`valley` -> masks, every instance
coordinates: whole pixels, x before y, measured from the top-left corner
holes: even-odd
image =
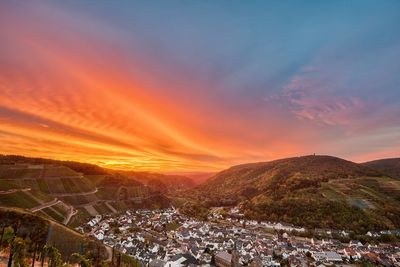
[[[380,170],[334,157],[312,155],[268,162],[239,165],[220,172],[198,185],[186,177],[153,173],[107,170],[94,165],[10,156],[1,156],[0,173],[0,206],[7,212],[14,212],[14,218],[20,213],[37,218],[48,228],[47,240],[51,240],[49,232],[70,230],[76,241],[45,241],[61,251],[64,259],[73,261],[72,255],[87,238],[101,241],[106,257],[101,261],[110,261],[110,254],[114,250],[124,256],[128,267],[137,264],[175,264],[181,260],[192,262],[196,265],[213,266],[218,258],[224,255],[233,261],[233,253],[238,253],[237,261],[240,265],[277,266],[298,262],[307,265],[323,261],[349,263],[355,254],[359,259],[382,264],[396,260],[382,258],[382,253],[396,257],[396,244],[400,237],[400,181]],[[355,246],[347,245],[356,239],[361,245]],[[365,246],[374,243],[374,247]]]

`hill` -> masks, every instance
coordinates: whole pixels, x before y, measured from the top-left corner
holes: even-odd
[[[243,211],[247,217],[260,220],[282,221],[310,227],[324,227],[362,231],[369,229],[376,229],[400,227],[400,182],[377,171],[368,167],[338,158],[329,156],[305,156],[265,162],[240,165],[232,167],[217,174],[201,185],[186,193],[187,198],[203,203],[207,206],[234,205],[240,205]]]
[[[366,166],[372,168],[381,172],[393,178],[400,179],[400,158],[390,158],[386,159],[383,159],[371,161],[363,163],[361,165]]]
[[[174,175],[183,176],[189,178],[193,181],[194,185],[199,185],[203,183],[216,174],[216,172],[179,172],[175,173],[168,173],[168,175]]]
[[[26,157],[17,155],[0,155],[0,165],[15,164],[25,164],[40,165],[38,164],[55,165],[64,166],[69,168],[77,172],[83,173],[87,175],[103,175],[108,173],[107,170],[99,166],[92,164],[78,162],[70,161],[63,161],[50,159]]]
[[[148,185],[151,189],[165,193],[173,193],[193,187],[196,184],[194,180],[184,175],[172,175],[150,172],[126,171],[108,169],[92,164],[69,161],[64,161],[40,158],[33,158],[16,155],[0,155],[0,166],[9,165],[49,165],[62,166],[87,176],[90,175],[103,175],[118,174],[138,181],[145,185]],[[1,176],[1,169],[0,171],[0,178]],[[19,175],[14,173],[13,175]]]
[[[107,214],[122,211],[131,208],[157,208],[169,206],[169,199],[160,192],[154,190],[130,177],[115,173],[109,172],[91,165],[69,162],[65,166],[63,162],[41,159],[34,159],[16,156],[6,157],[2,156],[0,160],[0,193],[0,206],[22,208],[65,224],[75,226],[80,224],[89,217],[99,214]]]
[[[56,247],[64,260],[70,260],[72,254],[81,252],[83,247],[86,251],[84,253],[99,249],[103,252],[99,255],[105,255],[105,260],[107,257],[107,252],[103,244],[97,241],[89,238],[73,230],[47,218],[20,209],[12,208],[5,208],[1,207],[0,210],[0,227],[3,234],[3,241],[7,241],[7,230],[9,235],[15,235],[17,237],[23,237],[27,242],[26,246],[30,247],[29,251],[36,249],[39,254],[45,245]]]
[[[169,175],[156,173],[146,172],[122,171],[114,171],[117,173],[138,181],[146,185],[154,191],[158,191],[164,193],[169,193],[173,194],[177,192],[191,188],[195,186],[195,182],[190,178],[180,175]]]
[[[1,248],[7,253],[7,257],[0,256],[0,265],[5,266],[9,259],[12,259],[15,266],[32,266],[33,260],[36,261],[35,266],[65,266],[65,263],[79,263],[83,266],[107,266],[112,265],[111,261],[113,251],[97,240],[86,236],[48,218],[17,208],[8,208],[0,207],[0,216]],[[121,260],[122,266],[140,266],[140,263],[132,257],[125,255],[118,251],[114,253],[122,255]]]

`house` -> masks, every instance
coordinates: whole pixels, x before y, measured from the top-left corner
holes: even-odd
[[[149,267],[164,267],[166,263],[167,262],[160,260],[156,259],[149,262]]]
[[[360,254],[357,252],[352,248],[345,248],[344,251],[343,251],[346,258],[351,259],[357,260],[361,258]]]
[[[219,251],[215,256],[215,265],[218,267],[230,267],[231,265],[232,259],[232,255],[225,251]]]
[[[291,255],[288,259],[289,266],[292,267],[307,267],[308,265],[307,261],[303,258],[301,257],[297,257],[293,255]]]
[[[325,253],[323,252],[312,252],[312,257],[315,261],[320,262],[321,262],[325,261],[326,257]]]
[[[332,251],[327,251],[329,252],[325,252],[325,255],[326,261],[331,262],[342,262],[342,257],[338,254],[337,253]]]
[[[356,240],[351,240],[349,243],[349,247],[359,247],[363,245],[360,241]]]
[[[187,253],[183,254],[181,253],[172,257],[164,266],[169,267],[178,267],[195,266],[199,266],[198,260],[191,255]]]
[[[368,231],[366,235],[372,237],[379,237],[380,235],[380,233],[375,231]]]

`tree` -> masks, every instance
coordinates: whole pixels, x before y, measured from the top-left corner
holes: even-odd
[[[3,218],[0,221],[0,225],[2,229],[1,231],[0,242],[0,246],[2,246],[5,233],[6,233],[6,228],[7,228],[11,225],[12,219],[10,215],[10,212],[6,211],[1,217]]]
[[[35,262],[37,253],[38,250],[45,245],[48,231],[48,229],[47,225],[41,224],[37,224],[37,223],[31,227],[30,237],[32,241],[32,246],[33,252],[32,259],[32,263],[31,267],[34,267]]]
[[[12,240],[14,236],[14,231],[12,227],[5,227],[4,229],[4,233],[3,233],[1,245],[0,250],[4,247],[7,247],[11,245]]]
[[[27,245],[26,240],[25,240],[20,237],[16,237],[13,241],[12,249],[13,251],[13,258],[14,266],[24,267],[27,266],[26,261],[26,256],[27,252],[26,251]]]
[[[47,256],[48,248],[48,246],[46,245],[44,246],[43,247],[41,253],[40,260],[41,258],[41,267],[45,266],[44,265],[45,260]]]
[[[1,249],[3,241],[3,239],[5,231],[6,226],[4,225],[2,225],[2,228],[0,236],[0,249]]]
[[[9,258],[8,262],[7,267],[11,267],[12,265],[14,255],[14,251],[13,247],[14,245],[14,241],[17,235],[17,233],[21,224],[21,221],[19,220],[15,221],[14,222],[11,227],[12,227],[13,231],[13,233],[12,237],[10,241],[10,249]]]
[[[73,262],[78,264],[82,267],[89,267],[90,265],[90,261],[84,257],[85,256],[78,254],[80,253],[74,253],[70,256],[72,256],[72,260]]]
[[[44,246],[44,256],[42,259],[42,267],[46,256],[47,255],[49,259],[48,262],[48,266],[51,267],[58,267],[62,265],[61,255],[57,248],[56,248],[52,246],[46,246],[48,245]]]

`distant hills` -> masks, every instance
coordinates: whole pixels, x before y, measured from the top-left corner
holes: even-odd
[[[148,172],[123,171],[109,171],[112,173],[117,173],[128,177],[135,180],[139,181],[153,190],[158,191],[164,193],[173,193],[193,187],[197,184],[190,178],[185,176],[179,175],[167,175],[158,173]]]
[[[262,220],[282,221],[310,227],[324,227],[364,231],[368,229],[400,228],[400,181],[393,178],[381,169],[377,169],[367,166],[370,164],[360,164],[329,156],[303,156],[272,161],[234,166],[217,174],[198,187],[186,193],[186,197],[206,206],[233,205],[240,205],[247,217]]]
[[[387,158],[389,159],[384,159],[366,162],[361,165],[363,165],[372,168],[381,172],[393,178],[400,179],[400,158]]]
[[[173,174],[176,175],[187,177],[191,179],[194,183],[196,185],[202,184],[203,183],[216,174],[216,172],[180,172]],[[171,173],[167,175],[172,175],[172,173]]]

